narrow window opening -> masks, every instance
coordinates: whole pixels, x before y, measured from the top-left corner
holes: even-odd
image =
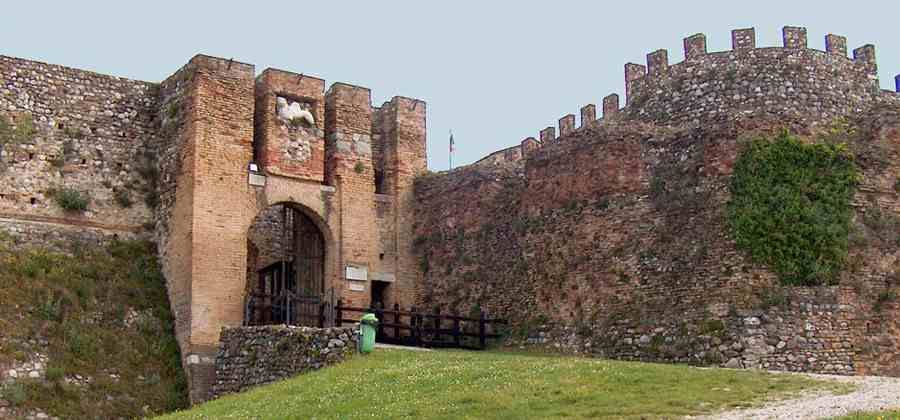
[[[375,168],[374,172],[375,194],[385,194],[384,175],[382,170],[376,169]]]

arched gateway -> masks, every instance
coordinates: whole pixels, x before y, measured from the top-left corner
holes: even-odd
[[[244,325],[284,324],[312,326],[330,325],[335,292],[332,284],[326,284],[325,267],[326,246],[325,237],[311,217],[306,214],[309,210],[293,203],[280,203],[268,207],[257,216],[248,231],[247,274],[247,289],[244,319]]]
[[[253,65],[200,55],[158,87],[167,140],[162,152],[159,237],[164,271],[176,321],[177,338],[186,364],[192,402],[205,400],[215,379],[215,362],[223,329],[248,324],[331,325],[334,314],[327,306],[340,299],[349,306],[366,307],[374,301],[407,306],[414,304],[420,269],[412,248],[413,179],[425,170],[425,103],[411,98],[396,97],[378,107],[372,105],[369,89],[336,82],[326,92],[324,79],[270,68],[257,75]]]

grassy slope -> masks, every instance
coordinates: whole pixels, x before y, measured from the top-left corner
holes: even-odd
[[[621,417],[630,418],[676,416],[710,412],[720,408],[743,406],[813,386],[830,386],[795,375],[778,375],[761,372],[693,368],[685,366],[652,364],[565,357],[554,357],[506,353],[453,351],[423,352],[380,350],[368,356],[359,356],[342,364],[285,381],[261,387],[242,394],[228,396],[193,409],[164,416],[161,420],[221,418],[341,418],[434,418],[445,419],[468,418],[560,418]]]
[[[32,353],[39,352],[48,356],[47,380],[18,380],[17,384],[0,388],[0,397],[11,401],[18,411],[38,407],[49,414],[69,418],[130,417],[169,411],[186,406],[186,394],[165,286],[151,244],[140,242],[118,242],[105,249],[78,249],[72,256],[38,250],[11,252],[0,237],[0,323],[0,366],[24,362]],[[68,383],[76,375],[91,378],[91,383],[79,386]]]

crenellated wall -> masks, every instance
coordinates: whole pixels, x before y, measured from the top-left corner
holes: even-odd
[[[778,133],[783,127],[810,139],[817,134],[807,121],[771,117],[729,120],[700,127],[660,125],[642,120],[595,124],[533,151],[516,164],[470,165],[420,179],[418,185],[417,248],[426,270],[420,307],[464,314],[479,308],[496,317],[514,320],[509,343],[542,345],[570,352],[623,359],[845,374],[900,375],[900,304],[895,297],[900,283],[900,223],[900,197],[897,190],[900,156],[900,105],[888,105],[850,118],[853,136],[848,144],[864,174],[854,201],[854,223],[848,267],[842,274],[840,286],[784,287],[767,267],[752,262],[734,243],[726,217],[730,178],[744,135]],[[873,224],[876,213],[887,219]]]
[[[624,66],[626,104],[620,109],[618,94],[605,96],[602,103],[602,117],[599,121],[591,111],[595,105],[588,105],[582,108],[580,129],[595,123],[607,123],[620,119],[673,124],[689,123],[696,124],[733,119],[751,114],[759,116],[779,116],[821,123],[856,114],[880,103],[898,103],[900,94],[882,90],[879,85],[874,46],[864,45],[852,51],[852,57],[848,57],[847,42],[844,36],[829,34],[824,37],[824,50],[809,48],[806,28],[787,26],[782,29],[782,47],[757,47],[755,28],[732,30],[732,50],[708,52],[706,34],[695,34],[683,39],[684,61],[670,65],[667,50],[657,50],[646,55],[646,64],[628,63]],[[495,152],[476,162],[497,164],[517,160],[522,154],[520,145]],[[575,131],[574,115],[570,114],[559,119],[559,138],[567,137]],[[540,131],[540,145],[558,140],[556,128],[548,127]],[[900,92],[900,76],[897,76],[897,92]]]
[[[900,328],[897,303],[900,202],[897,194],[900,121],[900,94],[879,89],[873,45],[859,47],[848,57],[845,37],[826,35],[824,51],[810,49],[805,28],[784,27],[782,47],[757,48],[754,28],[734,30],[730,51],[708,52],[703,33],[683,39],[685,61],[671,65],[665,49],[648,53],[646,64],[625,64],[626,105],[620,108],[618,94],[603,98],[601,119],[595,120],[593,104],[582,108],[581,126],[575,129],[572,114],[560,118],[557,127],[543,128],[537,140],[529,136],[518,145],[492,153],[477,163],[420,179],[418,185],[417,245],[425,269],[420,306],[465,314],[477,308],[498,317],[516,320],[509,343],[543,345],[571,352],[624,359],[846,374],[900,375]],[[842,274],[841,286],[784,287],[768,269],[753,262],[733,243],[726,216],[731,171],[745,136],[777,133],[783,128],[809,139],[847,129],[849,146],[864,174],[855,199],[849,268]]]

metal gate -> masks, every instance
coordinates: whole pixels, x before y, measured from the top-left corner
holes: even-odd
[[[316,225],[301,211],[287,205],[282,205],[281,224],[282,228],[278,239],[281,251],[280,260],[258,270],[258,281],[249,292],[245,304],[244,325],[255,325],[281,324],[323,327],[333,325],[334,317],[334,296],[333,289],[326,294],[324,287],[324,238]]]

